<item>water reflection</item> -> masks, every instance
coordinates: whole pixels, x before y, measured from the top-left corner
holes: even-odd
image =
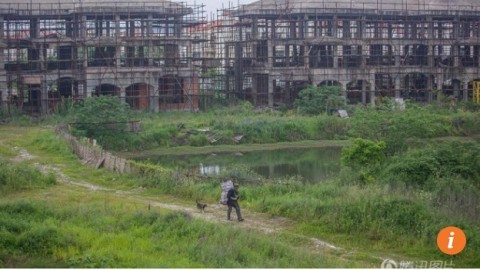
[[[170,168],[188,169],[197,171],[202,175],[213,175],[217,174],[240,167],[246,167],[266,178],[272,179],[288,177],[297,177],[302,179],[307,182],[318,182],[332,177],[338,174],[340,167],[340,152],[341,148],[335,147],[329,147],[327,148],[288,149],[265,151],[257,151],[241,153],[224,153],[204,155],[181,155],[150,157],[149,159]]]
[[[218,165],[206,165],[202,163],[200,163],[199,166],[199,171],[200,175],[216,175],[220,174],[221,170],[221,167]]]

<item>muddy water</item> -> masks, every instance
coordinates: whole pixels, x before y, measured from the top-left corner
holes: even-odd
[[[299,179],[305,182],[316,183],[335,176],[340,171],[340,154],[341,148],[337,147],[323,147],[321,148],[294,149],[268,150],[270,151],[237,152],[213,154],[195,155],[176,155],[149,157],[149,160],[170,168],[186,169],[195,171],[200,174],[205,175],[220,174],[226,171],[232,171],[238,168],[248,169],[268,179],[277,179],[291,177]]]

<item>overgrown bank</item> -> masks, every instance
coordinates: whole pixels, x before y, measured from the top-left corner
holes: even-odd
[[[181,146],[192,146],[196,147],[209,146],[276,143],[283,142],[292,142],[306,140],[346,140],[356,137],[387,142],[389,154],[406,149],[409,142],[415,139],[428,139],[449,136],[475,136],[480,134],[480,121],[479,112],[459,108],[455,111],[440,106],[432,105],[420,106],[416,104],[407,104],[406,110],[401,110],[387,99],[382,105],[374,108],[360,106],[349,108],[350,118],[342,118],[325,114],[311,116],[298,114],[292,111],[286,111],[282,112],[270,110],[256,112],[248,103],[240,106],[200,113],[172,112],[157,114],[139,114],[133,117],[142,122],[142,131],[138,133],[107,132],[95,137],[105,149],[116,151],[141,151],[159,148],[169,148]]]

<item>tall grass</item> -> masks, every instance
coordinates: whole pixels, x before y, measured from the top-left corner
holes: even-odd
[[[348,120],[332,116],[320,116],[312,117],[296,115],[284,115],[266,112],[255,114],[242,110],[237,114],[231,114],[230,110],[225,109],[221,111],[214,111],[194,114],[178,112],[172,112],[155,115],[151,114],[144,114],[138,115],[142,122],[143,131],[137,134],[135,133],[119,135],[110,138],[106,137],[101,138],[102,145],[107,149],[120,150],[142,150],[157,147],[171,147],[185,145],[197,146],[244,143],[269,143],[305,140],[332,139],[344,139]],[[239,142],[234,141],[234,137],[239,135],[243,136]]]
[[[386,141],[389,153],[393,154],[396,152],[405,150],[407,146],[406,141],[416,138],[430,138],[455,135],[458,133],[455,128],[451,124],[452,113],[444,112],[440,113],[434,110],[429,106],[419,106],[412,104],[404,111],[386,108],[378,109],[368,107],[358,107],[355,111],[350,122],[350,127],[348,131],[348,136],[381,141]]]
[[[222,226],[194,219],[183,213],[167,213],[144,210],[136,210],[130,206],[113,200],[108,211],[93,201],[87,207],[54,205],[47,206],[39,202],[19,200],[0,204],[1,225],[0,234],[0,267],[43,267],[47,266],[66,267],[124,268],[147,267],[163,268],[170,267],[208,267],[212,268],[253,267],[323,267],[338,265],[339,261],[332,262],[331,258],[307,253],[284,240],[277,240],[259,233],[245,231],[228,226]],[[345,266],[351,265],[346,261]]]
[[[51,174],[45,175],[30,165],[24,163],[18,164],[13,163],[0,158],[0,194],[6,194],[20,191],[25,190],[47,187],[52,185],[56,183],[55,176]]]

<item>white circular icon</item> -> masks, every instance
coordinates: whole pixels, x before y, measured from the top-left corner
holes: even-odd
[[[381,267],[382,268],[397,268],[397,263],[393,260],[389,259],[386,259],[382,262]]]

